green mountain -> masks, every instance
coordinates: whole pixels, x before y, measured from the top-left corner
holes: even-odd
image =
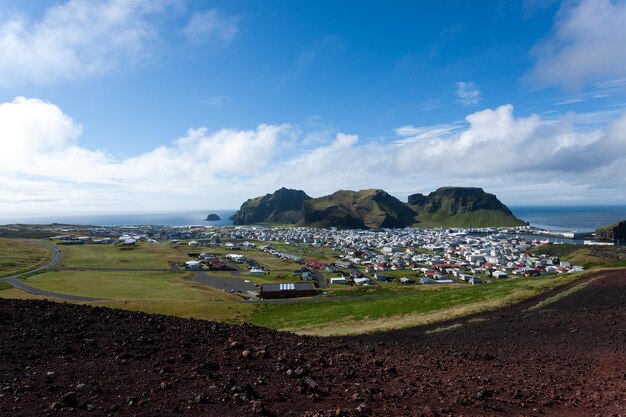
[[[260,223],[270,223],[293,224],[300,222],[302,219],[302,208],[304,202],[311,199],[305,192],[301,190],[287,189],[283,187],[271,194],[250,199],[243,203],[240,209],[230,218],[235,225],[246,225]]]
[[[424,227],[468,227],[511,226],[526,225],[514,216],[509,209],[492,194],[486,193],[480,188],[443,187],[427,195],[417,194],[409,196],[407,205],[381,189],[373,189],[357,191],[341,190],[329,195],[313,199],[300,190],[290,190],[283,188],[271,194],[247,200],[231,218],[236,225],[263,223],[297,224],[307,226],[348,228],[352,229],[367,228],[400,228],[409,226]]]
[[[426,196],[419,194],[409,195],[408,204],[416,213],[417,227],[436,227],[440,226],[453,227],[484,227],[507,226],[519,226],[527,224],[515,217],[505,204],[499,201],[495,195],[484,192],[483,188],[465,187],[442,187]]]
[[[306,201],[303,208],[303,224],[319,227],[362,228],[401,228],[413,224],[415,213],[406,204],[382,190],[376,189],[358,191],[340,190],[330,195]]]

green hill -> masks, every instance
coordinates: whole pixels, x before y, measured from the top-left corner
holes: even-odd
[[[382,190],[375,189],[357,191],[341,190],[330,195],[306,201],[303,208],[303,224],[319,227],[362,228],[402,228],[413,223],[415,214],[406,204]]]
[[[499,201],[495,195],[487,193],[481,188],[469,187],[442,187],[426,196],[419,194],[409,195],[408,204],[416,213],[417,227],[436,227],[440,226],[451,227],[487,227],[510,226],[521,226],[527,224],[515,217],[505,204]]]
[[[516,218],[506,206],[497,199],[495,195],[487,193],[480,188],[443,187],[425,196],[419,193],[409,196],[407,205],[383,190],[373,189],[357,191],[341,190],[329,195],[313,199],[303,191],[282,188],[273,193],[247,200],[231,218],[236,225],[263,223],[294,224],[317,227],[332,227],[356,229],[367,228],[400,228],[409,226],[424,227],[485,227],[526,225],[523,221]]]

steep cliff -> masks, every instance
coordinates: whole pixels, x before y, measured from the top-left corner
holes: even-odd
[[[596,231],[596,238],[602,240],[626,240],[626,220],[618,223],[598,228]]]
[[[240,209],[230,218],[235,225],[246,225],[258,223],[274,223],[293,224],[302,221],[302,210],[303,202],[312,199],[302,190],[287,189],[283,187],[271,194],[250,199],[243,203]]]

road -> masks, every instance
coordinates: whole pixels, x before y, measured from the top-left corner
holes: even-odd
[[[43,270],[50,269],[56,265],[61,260],[62,256],[60,249],[53,245],[43,242],[30,240],[27,242],[46,247],[52,251],[52,255],[51,259],[39,267],[27,272],[6,277],[0,278],[0,282],[5,282],[20,290],[37,295],[62,299],[70,301],[81,301],[85,302],[106,300],[104,298],[98,298],[66,294],[49,291],[33,287],[19,280],[19,277]]]
[[[323,290],[324,289],[328,289],[329,287],[328,283],[320,271],[321,270],[313,269],[312,272],[315,278],[319,288]]]
[[[196,276],[193,281],[200,284],[206,285],[229,292],[237,292],[249,297],[256,296],[257,289],[252,282],[245,282],[244,278],[234,277],[219,277],[210,275],[206,272],[196,272]]]

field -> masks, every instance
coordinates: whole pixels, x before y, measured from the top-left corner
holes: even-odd
[[[169,272],[117,271],[51,271],[29,277],[26,281],[29,285],[46,290],[68,294],[111,299],[90,304],[148,312],[222,321],[238,320],[254,308],[250,305],[239,303],[239,297],[191,282],[188,274]]]
[[[483,285],[443,288],[439,287],[429,291],[418,291],[412,294],[362,299],[347,299],[319,302],[268,304],[255,311],[250,318],[253,323],[270,328],[293,331],[297,333],[323,336],[357,334],[420,325],[493,309],[521,301],[547,290],[576,279],[579,274],[567,274],[567,275],[509,280]]]
[[[181,316],[223,321],[249,322],[270,328],[320,336],[364,333],[426,324],[487,310],[491,310],[523,300],[576,278],[576,274],[502,280],[488,284],[472,286],[462,284],[440,285],[401,285],[396,281],[391,283],[379,282],[369,287],[356,287],[333,285],[328,295],[292,303],[256,304],[242,303],[241,297],[192,282],[192,273],[145,271],[139,269],[169,269],[169,262],[182,262],[189,259],[188,252],[207,251],[221,256],[231,251],[226,247],[202,248],[142,243],[130,250],[108,245],[92,245],[60,246],[63,254],[62,265],[67,267],[86,268],[119,268],[125,270],[52,270],[25,277],[28,284],[41,289],[66,294],[106,298],[106,300],[90,304]],[[271,273],[261,276],[250,276],[243,272],[208,272],[213,275],[247,280],[254,283],[289,282],[298,281],[291,271],[301,268],[299,264],[281,259],[256,249],[237,251],[271,269]],[[37,246],[11,241],[4,254],[21,255],[25,271],[34,268],[30,250],[42,250],[48,258],[48,250]],[[277,244],[278,248],[286,252],[330,260],[333,252],[326,248],[316,248],[305,245],[289,245]],[[559,245],[552,245],[543,249],[568,260],[583,256],[596,258],[592,248],[570,247]],[[0,296],[4,298],[39,298],[5,286],[0,285]],[[624,261],[619,252],[603,253],[596,264],[611,265]],[[384,275],[414,277],[414,271],[385,271]]]
[[[114,268],[137,269],[166,269],[170,267],[168,262],[184,262],[190,259],[187,254],[192,249],[186,246],[178,247],[163,243],[157,244],[141,243],[134,247],[123,247],[111,245],[60,245],[63,256],[60,266],[90,268]]]
[[[51,251],[45,247],[18,240],[10,239],[0,239],[0,277],[8,276],[28,271],[33,269],[49,260],[51,256]]]

